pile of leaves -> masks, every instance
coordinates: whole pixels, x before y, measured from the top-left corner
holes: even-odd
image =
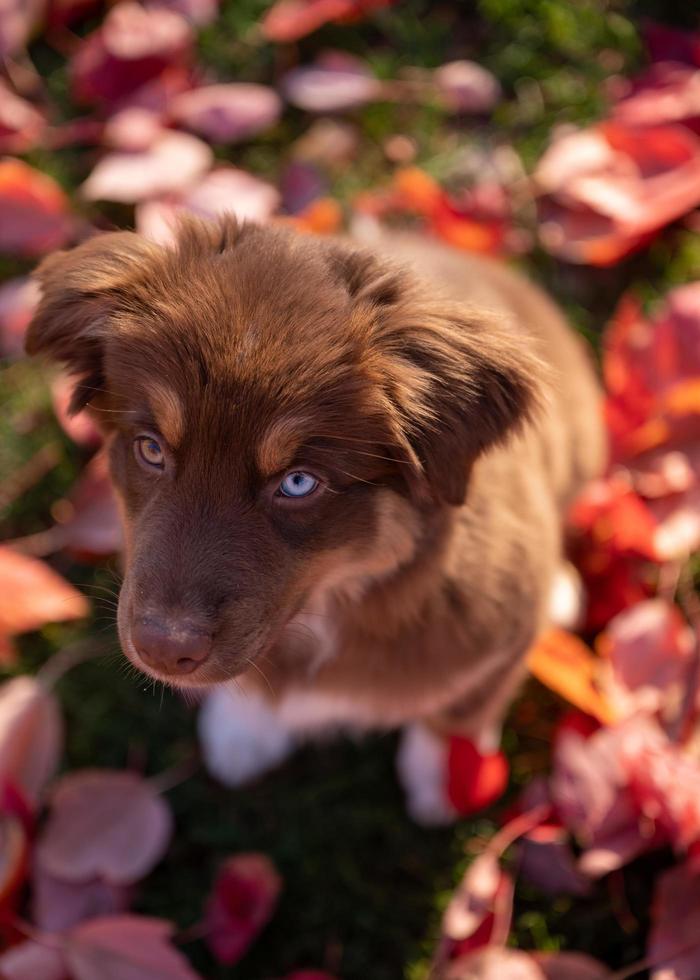
[[[590,7],[541,3],[532,17],[496,0],[482,0],[475,21],[445,5],[423,24],[421,4],[373,0],[279,0],[273,4],[183,0],[34,0],[0,10],[0,350],[8,407],[0,484],[0,659],[10,677],[0,689],[0,973],[7,980],[184,979],[198,975],[181,949],[206,945],[210,962],[229,967],[243,958],[276,909],[283,879],[269,858],[255,851],[227,855],[214,875],[198,920],[175,921],[132,912],[152,870],[174,847],[169,791],[189,775],[187,765],[147,777],[140,759],[126,769],[73,768],[62,772],[64,712],[55,691],[102,648],[94,622],[72,643],[69,625],[91,615],[86,590],[70,583],[77,570],[92,565],[93,605],[113,605],[113,588],[100,585],[99,571],[121,548],[121,533],[97,432],[87,418],[66,418],[68,379],[54,376],[48,391],[22,357],[22,338],[38,296],[29,274],[36,258],[113,226],[130,226],[160,242],[168,242],[178,213],[214,218],[223,212],[321,234],[348,229],[368,238],[384,223],[410,225],[461,248],[522,261],[561,295],[579,324],[590,330],[600,309],[612,312],[600,343],[611,453],[607,474],[587,487],[570,514],[571,553],[587,586],[588,601],[579,636],[556,631],[542,638],[530,656],[531,673],[554,694],[532,686],[521,703],[535,719],[544,698],[553,698],[543,754],[512,753],[516,785],[497,829],[465,822],[469,864],[431,934],[430,949],[411,975],[448,980],[614,980],[650,971],[655,980],[696,980],[700,973],[700,622],[694,554],[700,549],[700,160],[700,33],[647,22],[641,26]],[[607,893],[623,930],[636,931],[625,898],[626,871],[650,856],[652,900],[645,956],[616,971],[582,951],[561,952],[561,941],[523,942],[518,903],[534,889],[542,905]],[[481,60],[461,58],[464,38],[474,32],[483,39]],[[289,980],[328,980],[331,974],[301,969]],[[341,956],[331,951],[322,962],[345,977]],[[517,25],[519,47],[506,41]]]

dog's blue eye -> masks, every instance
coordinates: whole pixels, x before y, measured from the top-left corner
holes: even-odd
[[[163,469],[165,461],[164,451],[156,439],[150,436],[139,436],[134,443],[135,450],[138,458],[144,463],[153,468],[159,469]]]
[[[279,491],[282,496],[297,498],[308,496],[315,491],[318,486],[318,481],[311,474],[301,471],[295,471],[287,474],[280,484]]]

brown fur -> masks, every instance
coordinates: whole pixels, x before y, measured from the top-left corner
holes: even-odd
[[[561,555],[561,512],[579,486],[602,466],[603,448],[596,381],[582,346],[543,294],[506,268],[410,237],[390,237],[376,250],[226,221],[218,227],[190,222],[182,226],[176,248],[164,249],[127,232],[105,235],[45,260],[38,271],[44,297],[28,334],[27,348],[63,362],[78,376],[73,410],[88,406],[105,433],[126,523],[126,574],[120,602],[120,634],[126,654],[139,663],[129,635],[136,620],[150,614],[185,617],[212,638],[209,660],[181,683],[209,683],[240,674],[275,698],[301,688],[341,696],[360,704],[369,724],[394,725],[417,717],[471,733],[499,715],[522,671],[523,655],[546,620],[549,589]],[[169,462],[161,475],[146,474],[134,459],[132,439],[145,430],[171,439]],[[326,487],[307,501],[280,501],[274,490],[288,466],[313,471]]]

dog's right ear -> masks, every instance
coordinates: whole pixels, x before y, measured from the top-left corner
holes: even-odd
[[[74,414],[86,406],[95,392],[102,389],[104,382],[102,361],[104,341],[112,326],[112,317],[135,279],[144,279],[160,247],[132,232],[116,232],[97,236],[71,250],[54,253],[43,260],[33,274],[41,286],[41,299],[27,331],[24,347],[29,355],[44,354],[51,359],[64,364],[77,383],[69,405],[69,413]]]

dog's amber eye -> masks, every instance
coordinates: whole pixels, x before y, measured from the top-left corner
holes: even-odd
[[[162,448],[158,441],[151,436],[143,435],[136,438],[134,445],[135,452],[138,460],[149,467],[162,470],[165,464],[165,456]]]
[[[314,492],[319,485],[319,481],[309,473],[302,471],[294,471],[287,474],[280,484],[279,489],[280,496],[291,498],[299,498],[308,496]]]

